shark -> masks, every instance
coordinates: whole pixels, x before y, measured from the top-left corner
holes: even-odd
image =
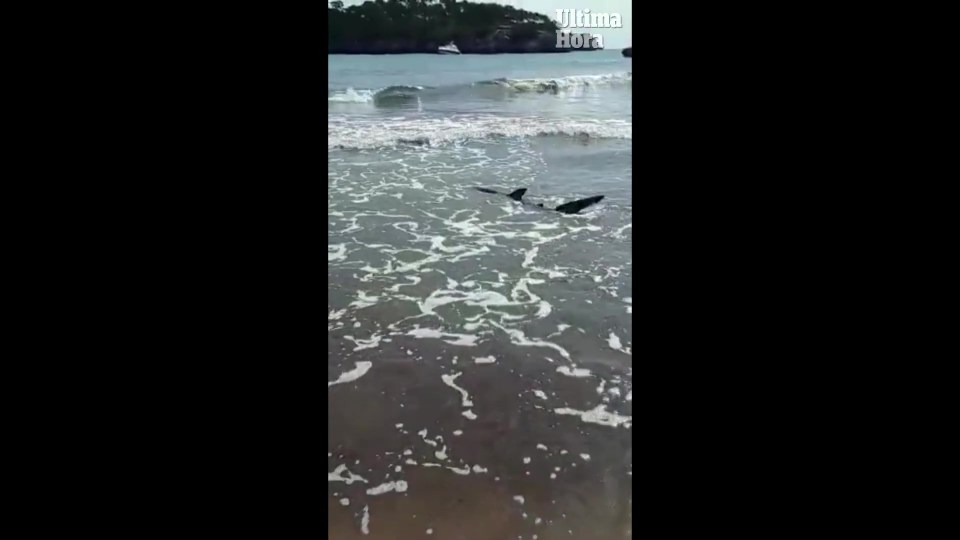
[[[568,214],[575,214],[588,207],[601,201],[606,196],[602,195],[598,195],[565,203],[560,205],[555,208],[545,208],[541,202],[533,206]],[[528,188],[521,188],[509,193],[500,192],[492,189],[480,187],[475,187],[476,190],[485,193],[503,195],[526,205],[531,205],[522,199]]]

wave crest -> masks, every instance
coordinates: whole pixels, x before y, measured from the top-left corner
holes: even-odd
[[[569,120],[529,117],[511,117],[468,115],[449,118],[382,119],[366,122],[346,117],[328,117],[328,149],[363,149],[407,145],[431,147],[470,141],[503,138],[546,137],[570,137],[582,140],[611,139],[632,139],[632,122],[625,120]]]
[[[497,86],[514,92],[557,93],[569,90],[577,90],[589,87],[627,85],[632,84],[632,71],[592,75],[581,75],[553,78],[514,79],[502,78],[480,81],[467,85],[457,85],[440,88],[432,88],[420,86],[396,85],[378,89],[358,89],[351,88],[332,92],[328,97],[329,103],[371,103],[377,106],[388,106],[407,103],[416,103],[423,90],[428,89],[434,94],[442,94],[459,90],[473,86]]]
[[[621,73],[615,73],[592,75],[582,75],[552,78],[514,79],[501,78],[475,83],[481,85],[496,85],[520,92],[555,93],[571,89],[578,89],[591,86],[608,86],[632,84],[632,72],[625,72]]]
[[[361,89],[357,90],[351,87],[344,90],[335,91],[328,95],[328,102],[333,103],[365,103],[386,104],[408,101],[415,101],[420,91],[425,88],[421,86],[415,86],[397,85],[383,88],[377,90],[365,89]]]
[[[362,89],[360,90],[354,90],[352,87],[342,91],[337,91],[328,96],[328,102],[337,103],[365,103],[372,102],[374,93],[374,91]]]

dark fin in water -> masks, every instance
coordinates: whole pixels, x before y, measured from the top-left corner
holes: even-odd
[[[559,212],[570,214],[574,214],[602,200],[605,196],[600,195],[562,204],[555,209],[555,210]]]
[[[499,194],[499,192],[490,189],[478,187],[477,187],[473,189],[475,189],[481,192],[493,194]]]
[[[511,199],[513,199],[517,201],[521,201],[523,196],[527,190],[527,188],[522,188],[513,192],[508,195]]]

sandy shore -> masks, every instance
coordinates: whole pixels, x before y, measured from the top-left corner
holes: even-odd
[[[518,357],[497,359],[492,364],[461,356],[440,347],[436,355],[451,360],[418,361],[407,355],[353,355],[347,365],[329,368],[328,381],[338,381],[360,361],[371,365],[358,379],[329,386],[328,510],[330,538],[406,539],[410,538],[475,539],[630,538],[632,467],[631,442],[631,390],[612,366],[591,366],[573,376],[548,361]]]

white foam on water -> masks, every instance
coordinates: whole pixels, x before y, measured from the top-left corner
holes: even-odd
[[[487,310],[492,307],[522,306],[530,302],[510,300],[502,294],[497,292],[481,290],[477,291],[441,290],[434,290],[429,297],[418,303],[422,314],[438,316],[434,309],[448,304],[461,303],[471,306],[481,307]]]
[[[375,334],[366,340],[355,338],[349,335],[342,336],[346,339],[355,343],[356,345],[353,350],[354,352],[366,349],[378,348],[383,337],[383,336]]]
[[[586,75],[575,75],[553,78],[539,78],[517,79],[502,78],[484,82],[488,84],[494,84],[511,89],[518,92],[544,92],[555,93],[563,91],[581,90],[585,87],[598,86],[623,85],[632,82],[632,72],[617,72],[604,74]]]
[[[593,225],[586,225],[581,227],[571,227],[567,230],[571,233],[579,232],[584,231],[588,231],[595,232],[603,230],[601,227]]]
[[[351,308],[352,306],[359,310],[364,308],[373,306],[377,304],[380,300],[380,296],[370,296],[364,291],[357,291],[357,299],[349,304]]]
[[[376,91],[367,89],[356,90],[350,87],[345,90],[339,91],[328,97],[328,102],[339,103],[369,103],[373,101]]]
[[[590,461],[591,457],[590,455],[585,453],[581,453],[580,456],[584,461]]]
[[[588,369],[564,366],[557,367],[557,372],[570,377],[581,378],[591,377],[591,371]]]
[[[336,381],[328,382],[328,388],[333,385],[346,383],[355,381],[367,373],[372,368],[372,362],[368,361],[359,361],[355,363],[356,367],[349,371],[340,374],[340,375]]]
[[[583,411],[570,408],[558,408],[554,409],[555,414],[578,416],[584,422],[613,427],[618,427],[622,425],[626,428],[630,428],[632,421],[632,417],[620,415],[614,412],[605,411],[605,405],[602,404],[589,411]]]
[[[619,338],[615,333],[611,331],[608,337],[608,344],[610,348],[623,352],[626,354],[631,354],[630,348],[625,348],[623,347]]]
[[[472,468],[473,472],[477,474],[487,473],[488,469],[485,468],[475,464]]]
[[[561,225],[558,223],[534,223],[534,230],[549,230],[558,229]]]
[[[388,482],[368,489],[365,492],[369,495],[375,496],[384,494],[393,491],[400,493],[407,491],[408,485],[406,481],[402,480]]]
[[[349,498],[341,498],[340,500],[339,498],[339,503],[343,506],[348,506],[350,503]]]
[[[629,273],[629,260],[612,258],[586,262],[586,266],[571,262],[569,267],[555,267],[554,262],[570,247],[565,240],[554,240],[539,253],[540,242],[561,232],[570,239],[569,226],[578,227],[586,223],[602,223],[591,216],[576,216],[574,220],[561,216],[546,220],[527,210],[525,214],[516,208],[520,206],[510,201],[501,205],[513,207],[509,212],[502,210],[500,202],[481,200],[483,207],[479,208],[468,189],[453,189],[462,168],[473,169],[470,152],[477,149],[476,156],[487,164],[501,159],[483,147],[463,150],[463,159],[455,158],[456,163],[451,163],[444,152],[442,160],[433,160],[440,152],[425,152],[420,156],[398,158],[386,151],[382,157],[388,161],[385,166],[370,165],[366,169],[355,167],[342,173],[334,171],[333,176],[341,175],[340,188],[330,187],[335,192],[352,185],[354,191],[333,203],[340,212],[330,209],[331,220],[336,221],[330,230],[341,229],[350,225],[350,219],[369,210],[369,205],[355,206],[350,202],[365,197],[384,206],[387,214],[411,214],[402,218],[410,223],[394,227],[396,220],[361,218],[352,222],[364,230],[356,234],[359,240],[371,242],[390,242],[362,247],[362,242],[351,242],[350,235],[341,238],[332,233],[328,244],[336,246],[331,252],[341,253],[335,242],[344,242],[346,259],[331,263],[331,275],[346,286],[338,294],[342,300],[332,301],[328,311],[336,314],[328,325],[342,319],[345,326],[336,333],[351,333],[369,338],[371,332],[379,331],[394,339],[391,346],[383,338],[376,345],[369,339],[366,344],[373,345],[348,360],[360,359],[379,350],[391,354],[399,350],[399,360],[412,364],[413,356],[408,357],[403,353],[408,348],[428,359],[441,356],[435,364],[441,366],[450,359],[451,348],[439,340],[459,341],[465,335],[465,341],[485,346],[501,341],[502,353],[493,348],[475,349],[457,364],[446,368],[463,367],[473,391],[478,391],[476,376],[464,362],[476,365],[488,363],[472,355],[486,353],[499,368],[473,368],[482,370],[513,369],[512,358],[503,354],[523,354],[523,350],[514,348],[517,336],[530,342],[537,340],[562,347],[571,346],[569,352],[575,356],[581,352],[577,342],[596,341],[602,354],[602,330],[593,323],[588,324],[588,332],[581,338],[573,326],[557,323],[561,320],[570,320],[563,316],[564,308],[575,309],[582,301],[575,299],[550,305],[543,300],[530,301],[539,294],[551,302],[564,299],[565,283],[570,282],[575,287],[590,286],[590,276],[598,272],[603,275],[605,266],[625,262],[624,271]],[[597,309],[612,307],[611,317],[601,316],[595,323],[610,324],[606,329],[626,327],[618,319],[625,319],[623,309],[631,304],[619,297],[631,293],[629,280],[604,278],[601,284],[611,288],[595,297]],[[540,399],[554,401],[554,407],[589,407],[588,403],[561,400],[551,392],[538,390],[533,401],[521,394],[520,399],[529,406],[553,411],[549,404],[539,404]],[[601,232],[578,232],[576,240],[587,242],[602,241],[622,223],[605,221]],[[452,257],[465,254],[482,246],[488,247],[491,252],[490,259],[469,260],[449,265]],[[357,299],[355,291],[361,288],[366,290],[359,302],[369,304],[376,299],[377,305],[364,312],[354,312],[357,304],[338,313],[333,310]],[[538,266],[554,268],[554,272],[567,274],[564,283],[553,283],[552,278],[547,280],[548,285],[538,285],[528,278],[545,278],[550,274],[540,273]],[[404,273],[395,272],[399,264],[427,258],[430,251],[439,256],[436,264],[428,263]],[[355,161],[375,162],[378,156],[369,152],[343,153],[336,153],[350,165]],[[385,188],[388,183],[402,184],[416,176],[421,181],[420,187],[414,190],[401,187]],[[443,221],[435,221],[419,213],[420,208],[433,212],[445,220],[457,222],[457,226],[445,225]],[[346,355],[358,343],[334,342],[334,348]],[[508,333],[509,341],[490,321],[515,330],[521,329],[520,335]],[[410,331],[413,322],[429,327],[405,337],[394,337],[392,331],[403,335]],[[556,351],[541,350],[531,350],[530,358],[536,361],[546,354],[562,354]],[[435,300],[442,302],[431,307],[433,313],[422,317],[418,304],[433,304]],[[517,180],[537,169],[521,159],[521,164],[531,168],[517,171]],[[429,458],[430,453],[445,446],[441,445],[428,452],[419,447],[417,460]],[[447,429],[441,431],[457,438],[452,441],[453,446],[467,439]],[[558,363],[571,367],[570,376],[577,376],[573,371],[576,367],[568,357]],[[431,344],[417,341],[421,337],[437,340],[425,351],[421,346]],[[364,330],[348,330],[356,320],[362,321]],[[584,390],[589,396],[593,383],[571,380],[571,384],[590,384]],[[556,445],[549,448],[542,457],[552,456],[560,448]],[[386,197],[401,191],[405,194],[402,200]],[[461,413],[467,418],[477,418],[472,409]],[[449,465],[465,466],[451,455]],[[615,382],[598,380],[608,390]],[[576,358],[581,365],[590,365],[588,358]],[[546,317],[539,324],[529,324],[538,316]],[[548,334],[558,328],[563,337]],[[538,382],[527,379],[528,386],[537,387]],[[538,237],[523,234],[528,231],[541,233]],[[444,288],[447,292],[431,294],[437,288]],[[624,405],[620,411],[630,413],[629,405]],[[477,325],[472,328],[460,325],[465,322]],[[627,382],[620,386],[626,392],[630,387]],[[365,265],[374,271],[359,270]],[[495,291],[501,293],[498,297],[488,293]],[[400,168],[393,167],[391,161],[398,163]],[[544,203],[562,202],[546,199]],[[368,273],[371,281],[363,282]],[[500,289],[494,287],[499,278]],[[584,433],[590,429],[580,425]],[[623,337],[629,344],[629,334]],[[628,243],[630,229],[626,229]],[[520,346],[534,346],[528,342]],[[443,453],[453,452],[447,447]],[[596,375],[607,375],[601,370]],[[614,208],[621,203],[615,200]],[[411,424],[411,434],[416,424]]]
[[[446,468],[454,472],[459,475],[468,475],[470,474],[470,470],[469,466],[466,467],[462,469],[456,468],[457,467],[448,466]]]
[[[474,404],[469,398],[468,392],[455,384],[455,380],[462,375],[462,372],[457,372],[456,374],[450,375],[443,374],[441,377],[444,383],[458,391],[462,397],[462,407],[470,407]]]
[[[533,262],[538,253],[539,247],[535,246],[527,252],[526,252],[524,260],[521,265],[524,269],[525,268],[529,267]]]
[[[521,495],[515,495],[514,497],[513,495],[513,500],[517,501],[519,504],[523,505],[525,502],[525,500],[523,496]]]
[[[431,148],[465,141],[504,137],[564,136],[596,138],[632,139],[632,120],[562,120],[532,116],[511,117],[483,114],[455,114],[442,119],[422,117],[398,120],[378,118],[370,121],[363,121],[354,116],[328,115],[328,148],[362,149],[409,144],[409,141],[417,141],[421,148]],[[344,95],[338,100],[355,101],[366,98]]]
[[[467,410],[462,412],[462,415],[471,420],[475,420],[477,417],[476,413],[475,415],[472,410]]]
[[[559,354],[568,360],[571,360],[569,353],[562,347],[553,343],[534,338],[527,338],[522,330],[506,328],[490,320],[492,325],[496,326],[505,332],[510,336],[512,344],[520,346],[545,347],[556,350]]]
[[[345,260],[347,251],[346,244],[341,243],[339,244],[328,245],[328,262],[331,262],[341,260]]]
[[[369,483],[368,481],[362,477],[354,474],[347,469],[346,465],[341,464],[332,472],[328,472],[328,482],[340,481],[350,485],[355,482]],[[346,472],[347,476],[345,478],[342,474]]]
[[[541,443],[538,443],[536,447],[541,450],[545,451],[549,450],[547,449],[549,448]]]
[[[425,427],[424,429],[416,433],[421,436],[423,442],[434,447],[438,447],[438,443],[434,440],[427,438],[428,431]],[[441,439],[442,441],[442,436]]]
[[[458,436],[462,435],[463,431],[461,430],[457,430],[453,431],[453,433],[454,436]]]
[[[567,329],[571,327],[569,326],[571,325],[563,324],[562,323],[557,325],[558,330],[546,336],[547,338],[555,336],[560,335]]]
[[[489,364],[497,362],[495,357],[491,355],[492,356],[484,357],[475,357],[474,362],[475,360],[475,364]]]
[[[435,329],[423,328],[415,328],[405,334],[420,339],[428,338],[443,339],[443,341],[452,345],[465,346],[475,346],[478,336],[471,334],[446,333]],[[443,338],[454,338],[453,340]]]
[[[629,392],[628,390],[627,396],[625,398],[626,401],[632,401],[632,388]]]
[[[361,532],[365,535],[369,535],[370,530],[369,529],[370,518],[369,511],[369,507],[368,505],[363,508],[363,514],[361,520]]]
[[[403,276],[404,278],[412,281],[412,283],[399,283],[394,285],[387,289],[387,290],[395,293],[399,293],[400,287],[411,286],[420,283],[421,279],[419,276]]]

